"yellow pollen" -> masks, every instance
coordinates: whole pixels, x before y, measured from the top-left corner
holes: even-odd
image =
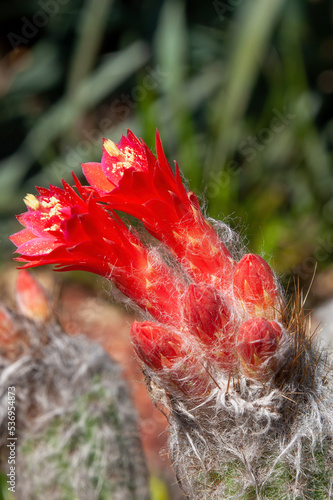
[[[136,158],[142,158],[141,155],[136,155],[132,149],[128,147],[126,147],[123,153],[123,154],[125,158],[124,165],[126,168],[131,166],[134,162]]]
[[[57,224],[53,224],[51,227],[43,229],[45,230],[43,231],[54,231],[58,230],[60,226]]]
[[[134,152],[133,149],[127,146],[121,151],[118,147],[114,142],[110,140],[106,140],[103,145],[105,149],[110,156],[117,157],[118,161],[114,163],[110,169],[112,173],[118,173],[123,174],[124,170],[128,168],[132,167],[136,160],[141,159],[142,161],[142,156]]]
[[[40,203],[38,199],[32,194],[27,194],[24,199],[24,203],[26,204],[27,208],[29,208],[33,210],[38,210],[40,206]]]
[[[117,146],[114,142],[110,140],[105,140],[107,141],[104,141],[103,145],[105,149],[110,156],[117,156],[121,155],[121,152]]]
[[[139,155],[135,155],[134,151],[127,147],[123,152],[119,152],[118,160],[122,160],[115,163],[113,164],[112,171],[113,173],[118,172],[123,173],[125,169],[132,167],[135,162],[135,159],[140,157]]]
[[[52,197],[47,201],[45,200],[41,202],[42,207],[49,209],[49,211],[43,215],[42,219],[44,219],[44,220],[57,215],[59,216],[63,215],[61,213],[62,206],[58,199],[56,197]]]

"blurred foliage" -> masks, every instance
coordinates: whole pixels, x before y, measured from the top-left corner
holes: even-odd
[[[7,482],[8,478],[6,474],[2,472],[0,472],[0,500],[15,500],[13,495],[8,489],[9,486]]]
[[[0,8],[1,42],[0,115],[1,146],[0,193],[2,260],[9,260],[12,247],[7,241],[7,235],[19,229],[13,215],[24,210],[22,199],[26,192],[33,192],[36,184],[60,183],[62,177],[70,181],[72,169],[79,174],[81,162],[99,160],[101,155],[101,136],[107,136],[117,142],[128,126],[153,148],[155,131],[159,128],[169,160],[177,159],[193,190],[204,195],[209,216],[226,218],[245,235],[251,251],[274,256],[274,265],[279,272],[288,272],[296,266],[303,279],[310,279],[317,259],[321,270],[333,261],[333,174],[332,163],[333,123],[331,110],[333,97],[333,7],[328,0],[217,0],[204,4],[198,1],[173,0],[136,2],[132,0],[2,0]]]

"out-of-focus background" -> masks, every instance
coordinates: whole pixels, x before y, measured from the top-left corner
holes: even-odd
[[[208,2],[173,0],[155,1],[111,0],[2,0],[0,7],[0,205],[1,267],[4,277],[12,260],[13,247],[8,240],[8,235],[21,229],[14,215],[25,210],[22,199],[27,192],[35,193],[35,185],[60,184],[63,177],[70,182],[72,170],[79,175],[81,162],[100,161],[102,136],[117,142],[129,127],[153,149],[155,132],[158,127],[169,161],[177,160],[192,189],[200,196],[210,216],[225,219],[243,235],[250,250],[268,257],[286,285],[297,278],[306,289],[316,274],[309,298],[309,306],[317,305],[333,296],[333,176],[332,157],[333,135],[333,6],[329,0],[216,0]],[[77,311],[88,289],[76,288],[78,294],[67,292],[68,310]],[[72,278],[99,291],[101,282],[96,278],[74,274]],[[158,435],[159,417],[147,416],[146,432],[148,436]],[[120,340],[112,349],[120,359],[133,356]],[[158,498],[167,498],[162,486]]]

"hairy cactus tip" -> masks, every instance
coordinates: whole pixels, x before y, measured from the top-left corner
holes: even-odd
[[[131,332],[134,348],[143,368],[151,397],[168,414],[170,437],[169,442],[171,457],[181,486],[190,499],[331,499],[333,489],[332,444],[333,413],[332,380],[329,359],[310,332],[300,297],[287,300],[274,272],[261,256],[249,253],[240,245],[238,237],[225,223],[207,219],[201,210],[197,197],[184,186],[177,163],[173,170],[166,159],[158,132],[156,138],[156,157],[144,142],[129,131],[117,144],[104,139],[101,162],[82,164],[88,185],[84,185],[74,176],[74,187],[63,181],[63,187],[37,188],[39,195],[28,195],[25,200],[28,210],[17,218],[25,228],[11,237],[25,267],[54,264],[57,270],[76,269],[87,270],[106,277],[142,311],[142,321],[133,322]],[[139,225],[132,226],[126,221],[126,215],[136,218]]]

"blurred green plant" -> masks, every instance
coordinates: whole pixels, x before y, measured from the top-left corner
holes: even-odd
[[[0,500],[14,500],[13,494],[10,492],[8,490],[7,476],[2,472],[0,472]]]
[[[102,135],[118,141],[129,126],[152,147],[156,128],[160,131],[170,160],[177,159],[193,190],[203,194],[210,216],[229,217],[233,226],[245,225],[250,249],[255,252],[274,255],[274,265],[279,272],[287,272],[296,266],[303,281],[310,280],[314,270],[309,257],[319,261],[319,270],[333,262],[333,175],[332,162],[333,122],[329,112],[333,92],[332,59],[332,8],[327,1],[315,2],[272,0],[237,0],[213,1],[203,7],[199,1],[169,0],[158,2],[75,0],[67,2],[52,0],[57,9],[33,37],[10,52],[8,32],[21,36],[27,19],[32,24],[37,20],[36,13],[45,11],[43,2],[3,2],[0,8],[0,24],[5,35],[2,40],[3,57],[0,62],[3,67],[0,125],[3,141],[1,146],[0,193],[2,259],[8,260],[11,247],[6,236],[15,230],[14,214],[23,210],[22,198],[26,192],[34,192],[35,184],[60,183],[62,176],[69,180],[71,171],[79,172],[79,162],[100,160]]]

